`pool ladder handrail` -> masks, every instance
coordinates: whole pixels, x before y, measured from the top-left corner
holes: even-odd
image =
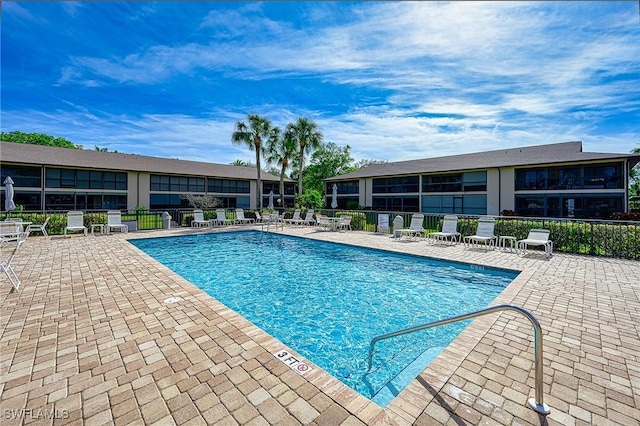
[[[377,336],[371,339],[368,360],[368,368],[367,373],[371,370],[374,350],[376,342],[398,336],[472,318],[493,313],[499,311],[510,310],[518,312],[524,315],[532,324],[534,329],[535,375],[535,398],[528,399],[528,406],[538,413],[547,416],[550,412],[550,408],[543,402],[543,350],[542,329],[536,318],[530,313],[521,307],[513,305],[503,304],[468,313],[433,322]]]
[[[269,232],[270,227],[273,223],[275,226],[277,231],[278,221],[279,223],[278,215],[276,214],[270,214],[267,216],[265,216],[266,221],[264,220],[263,219],[262,225],[262,229],[263,231],[266,224],[266,231]]]

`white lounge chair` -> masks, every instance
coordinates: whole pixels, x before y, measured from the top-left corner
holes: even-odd
[[[545,256],[548,258],[552,256],[553,248],[553,242],[549,239],[550,235],[550,231],[545,229],[531,229],[528,234],[527,239],[517,240],[517,248],[520,254],[526,254],[527,246],[543,246],[545,252]]]
[[[64,235],[67,236],[67,231],[83,231],[85,236],[87,236],[87,228],[84,224],[84,215],[82,211],[69,211],[67,214],[67,225],[64,229]]]
[[[398,230],[401,238],[403,234],[406,234],[408,238],[417,238],[421,236],[426,231],[423,227],[424,215],[420,213],[416,213],[412,215],[412,216],[409,228],[402,229]]]
[[[48,235],[46,231],[46,227],[51,217],[52,216],[47,216],[43,224],[32,224],[28,225],[25,231],[27,235],[27,236],[31,234],[29,233],[36,232],[41,232],[45,238],[48,238]]]
[[[463,238],[465,248],[469,248],[472,244],[483,243],[486,250],[495,247],[497,238],[494,234],[495,224],[495,219],[492,217],[481,217],[478,222],[476,234],[471,236],[467,236]]]
[[[291,225],[296,225],[301,223],[302,219],[300,215],[301,214],[301,210],[300,209],[296,209],[293,214],[292,218],[286,219],[284,219],[284,222]]]
[[[204,218],[204,214],[202,209],[194,209],[193,211],[193,215],[194,217],[192,223],[191,221],[191,226],[194,227],[200,227],[205,226],[210,227],[212,224],[212,220],[208,220]]]
[[[111,210],[107,212],[107,226],[106,224],[107,234],[112,229],[119,229],[121,232],[128,233],[128,225],[122,223],[121,216],[121,212],[118,210]]]
[[[226,217],[226,213],[224,209],[216,209],[216,218],[211,221],[212,225],[217,225],[215,224],[224,225],[228,225],[235,224],[236,221],[233,219],[229,219]]]
[[[243,209],[238,208],[237,210],[236,208],[236,222],[240,224],[249,224],[254,222],[255,220],[252,218],[245,218]]]
[[[264,220],[263,219],[261,215],[258,211],[256,211],[254,212],[255,216],[255,221],[256,223],[260,223]]]
[[[19,278],[13,269],[11,265],[16,253],[22,244],[24,243],[25,239],[18,239],[14,241],[11,241],[5,238],[0,238],[0,250],[4,251],[5,247],[11,244],[16,244],[11,250],[7,258],[0,258],[0,271],[4,272],[9,280],[13,287],[11,291],[15,291],[19,290],[21,282]]]
[[[458,217],[455,215],[445,215],[442,230],[438,232],[434,232],[427,234],[427,238],[439,241],[447,242],[449,241],[455,244],[460,242],[461,234],[457,230],[457,225]]]
[[[300,224],[313,226],[316,222],[314,218],[314,210],[312,209],[308,209],[305,214],[305,218],[300,221]]]

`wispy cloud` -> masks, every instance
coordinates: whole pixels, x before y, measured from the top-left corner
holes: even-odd
[[[168,3],[71,3],[66,6],[10,2],[3,5],[3,130],[37,131],[62,136],[90,147],[94,144],[122,151],[228,163],[238,158],[251,161],[253,154],[229,143],[234,123],[252,112],[264,115],[281,127],[303,115],[318,122],[326,140],[353,147],[353,157],[391,161],[515,146],[583,140],[587,149],[627,153],[640,138],[640,29],[637,24],[637,6],[628,2],[472,2]],[[39,37],[49,40],[47,58],[54,58],[45,71],[22,60],[23,73],[8,58],[27,48],[38,54],[39,43],[28,40],[26,20],[40,19]],[[19,39],[4,37],[16,28],[24,32]],[[64,28],[57,24],[60,12],[68,21]],[[99,24],[94,28],[83,24],[88,17]],[[25,87],[40,101],[30,103]],[[57,37],[61,39],[59,50],[50,50]],[[50,81],[52,72],[56,77],[52,87],[39,81]],[[72,37],[81,31],[85,40]]]

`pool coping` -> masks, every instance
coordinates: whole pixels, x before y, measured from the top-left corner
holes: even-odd
[[[132,245],[121,246],[128,239],[204,232],[180,229],[117,235],[43,239],[31,238],[14,267],[24,282],[19,293],[0,294],[2,335],[0,341],[0,409],[69,406],[80,410],[70,420],[102,425],[97,419],[108,419],[115,424],[147,421],[150,403],[143,404],[137,395],[139,405],[122,416],[112,399],[120,392],[136,391],[136,382],[162,390],[163,417],[155,420],[183,424],[195,418],[210,422],[210,410],[198,408],[188,420],[172,404],[187,391],[146,375],[110,390],[99,384],[77,393],[79,384],[66,373],[85,378],[89,372],[104,371],[106,363],[83,370],[84,362],[95,358],[94,352],[110,354],[117,347],[129,348],[136,341],[142,350],[154,342],[157,326],[146,332],[119,337],[120,330],[112,330],[110,335],[97,333],[98,345],[88,356],[82,350],[94,336],[84,337],[76,353],[60,347],[52,354],[59,364],[52,365],[50,349],[45,360],[26,354],[54,341],[69,341],[65,334],[35,333],[34,326],[65,320],[69,306],[93,305],[91,300],[67,299],[75,271],[97,283],[97,288],[119,301],[124,290],[152,296],[143,302],[145,309],[114,306],[125,321],[147,316],[149,312],[219,315],[223,324],[233,326],[237,349],[244,348],[251,363],[255,344],[270,354],[254,359],[282,380],[281,385],[291,390],[273,396],[286,410],[282,417],[301,424],[420,424],[447,423],[540,424],[541,418],[526,406],[526,400],[533,395],[533,338],[529,322],[508,312],[476,318],[425,370],[384,409],[317,367],[309,375],[294,377],[271,354],[286,346]],[[541,320],[545,341],[544,396],[552,411],[545,421],[579,426],[591,423],[628,424],[640,421],[640,359],[635,349],[640,343],[637,333],[639,307],[636,277],[640,274],[640,262],[556,253],[550,260],[535,254],[520,257],[512,253],[466,250],[460,246],[430,247],[425,242],[382,240],[384,236],[358,232],[339,233],[286,227],[281,233],[367,247],[383,245],[398,253],[426,253],[439,260],[465,259],[464,263],[522,271],[514,281],[494,300],[493,304],[512,303],[529,309]],[[252,411],[253,419],[245,424],[277,424],[251,394],[245,395],[249,403],[236,411],[225,403],[228,418],[242,424],[242,414]],[[216,366],[210,368],[216,375],[208,381],[216,396],[223,397],[213,385],[227,376],[243,392],[245,383],[235,382],[236,360],[223,370]],[[199,323],[192,321],[175,326],[177,339],[184,339],[190,345],[200,345],[200,339],[189,340],[183,332]],[[108,395],[108,401],[97,411],[86,395]],[[585,317],[579,310],[581,302],[598,310],[598,318]],[[152,265],[155,276],[136,276],[136,265]],[[97,327],[110,316],[109,311],[94,317],[84,327]],[[169,306],[162,304],[162,296],[181,296],[183,301]],[[300,379],[313,385],[322,394],[311,397]],[[118,261],[120,255],[133,256],[125,266]],[[339,408],[350,415],[335,422]],[[78,262],[69,263],[69,256],[87,255]],[[254,390],[274,394],[274,388],[264,387]],[[34,307],[46,309],[43,314],[31,314]],[[601,337],[597,344],[593,330],[599,330]],[[76,365],[60,372],[56,366]],[[189,390],[194,405],[200,402]],[[248,229],[237,226],[223,231]],[[147,371],[153,363],[135,371]],[[106,379],[108,373],[95,373]],[[53,423],[65,424],[64,418]],[[289,395],[298,396],[293,403]]]

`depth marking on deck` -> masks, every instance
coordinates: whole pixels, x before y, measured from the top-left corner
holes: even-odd
[[[280,350],[273,355],[286,365],[299,374],[303,375],[313,370],[311,367],[287,351],[285,350]]]

